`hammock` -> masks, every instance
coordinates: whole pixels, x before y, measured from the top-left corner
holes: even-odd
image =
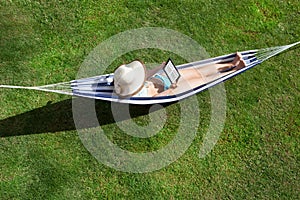
[[[81,97],[89,98],[122,103],[133,104],[147,104],[168,103],[181,100],[190,96],[194,95],[215,85],[225,81],[251,68],[276,55],[296,45],[300,44],[300,41],[289,45],[260,49],[246,51],[240,52],[247,65],[245,67],[230,73],[225,73],[225,75],[193,88],[189,88],[175,95],[155,97],[137,97],[119,98],[113,91],[113,73],[75,80],[72,81],[48,85],[31,87],[4,85],[0,85],[0,88],[9,88],[24,89],[44,91]],[[233,53],[208,59],[176,66],[178,69],[182,69],[192,67],[200,68],[208,65],[231,62],[237,54]]]

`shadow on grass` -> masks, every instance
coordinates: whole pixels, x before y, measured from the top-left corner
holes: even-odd
[[[46,106],[29,111],[6,119],[0,120],[0,137],[4,137],[25,135],[47,133],[53,133],[63,131],[77,130],[73,118],[72,105],[72,101],[80,101],[80,103],[95,100],[89,99],[75,98],[77,99],[68,99],[54,104],[48,103]],[[95,107],[97,115],[98,121],[96,122],[91,121],[82,117],[79,127],[77,126],[78,129],[90,128],[108,124],[115,123],[115,120],[112,114],[111,109],[111,103],[102,101],[95,101]],[[135,118],[141,116],[149,114],[150,105],[148,106],[133,105],[129,105],[130,114],[131,114],[131,118]],[[119,104],[117,105],[120,110],[126,109],[124,108],[128,106],[127,104]],[[129,119],[125,117],[118,120],[120,121]],[[167,104],[162,106],[168,106]]]

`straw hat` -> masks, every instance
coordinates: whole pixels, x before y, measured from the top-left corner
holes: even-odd
[[[130,62],[132,63],[122,65],[115,70],[114,75],[114,89],[116,94],[123,97],[130,96],[135,94],[141,90],[144,84],[146,77],[146,71],[145,67],[141,62],[136,60],[137,61]]]

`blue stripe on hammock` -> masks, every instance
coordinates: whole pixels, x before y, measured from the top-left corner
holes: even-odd
[[[75,91],[79,93],[82,92],[87,92],[102,93],[113,93],[113,90],[112,89],[108,90],[100,90],[102,89],[91,90],[77,89],[73,89],[73,93]]]
[[[75,80],[73,80],[72,79],[71,84],[75,83],[73,84],[80,83],[84,83],[90,81],[96,80],[98,82],[102,80],[100,79],[104,79],[103,82],[106,82],[104,81],[110,78],[113,78],[113,74],[108,74],[106,75],[101,75],[92,77],[79,79]]]
[[[113,84],[109,85],[99,84],[95,84],[93,85],[79,85],[71,86],[72,89],[75,89],[88,88],[93,90],[94,89],[100,88],[105,89],[109,89],[113,88]]]

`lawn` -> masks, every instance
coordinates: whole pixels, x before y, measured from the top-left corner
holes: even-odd
[[[145,173],[132,173],[119,171],[97,161],[84,146],[74,125],[71,96],[23,90],[0,89],[0,199],[178,199],[300,199],[300,188],[299,174],[300,162],[300,78],[300,52],[297,48],[281,54],[234,78],[225,82],[226,96],[226,114],[225,125],[216,144],[211,152],[203,158],[199,158],[199,152],[209,125],[211,114],[210,91],[205,91],[195,96],[198,102],[194,109],[200,111],[196,136],[191,145],[183,155],[170,165],[156,171]],[[238,51],[289,44],[300,40],[300,4],[298,0],[283,1],[275,0],[224,1],[191,0],[181,1],[97,1],[41,0],[37,1],[25,0],[5,0],[0,2],[0,84],[32,86],[56,83],[75,79],[83,61],[96,46],[116,34],[129,30],[146,27],[159,27],[171,29],[191,38],[201,45],[212,57]],[[122,148],[134,152],[148,152],[162,148],[177,135],[180,118],[180,102],[165,106],[168,116],[165,127],[155,136],[143,139],[130,136],[121,131],[112,119],[109,103],[98,101],[96,105],[97,114],[102,128],[109,139]],[[171,56],[176,63],[183,63],[184,59],[170,52],[153,49],[141,49],[116,58],[108,70],[112,70],[122,63],[137,59],[150,63],[159,63]],[[132,107],[133,121],[142,126],[147,126],[150,116],[146,107]],[[90,124],[91,128],[98,128]]]

